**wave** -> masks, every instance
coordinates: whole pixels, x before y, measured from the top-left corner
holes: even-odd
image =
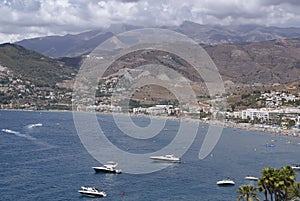
[[[4,131],[3,132],[16,135],[16,136],[26,138],[26,139],[34,141],[37,140],[37,139],[29,135],[23,134],[20,133],[20,132],[8,129],[3,129],[0,131]]]
[[[30,124],[26,126],[28,129],[29,129],[36,127],[40,127],[44,125],[41,123],[37,123],[35,124]]]
[[[15,135],[16,136],[24,138],[31,141],[34,141],[34,143],[40,145],[45,146],[49,148],[54,148],[55,146],[48,144],[49,143],[39,141],[38,139],[29,135],[23,134],[17,131],[12,130],[8,129],[2,129],[1,131],[6,133]]]
[[[19,132],[8,129],[3,129],[0,131],[11,134],[16,134],[14,135],[19,134],[21,134]]]

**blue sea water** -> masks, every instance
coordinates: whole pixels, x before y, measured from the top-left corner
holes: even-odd
[[[268,166],[277,168],[295,163],[299,163],[300,139],[228,128],[224,129],[221,138],[211,154],[203,160],[198,159],[199,150],[209,125],[200,125],[195,141],[186,153],[182,156],[183,163],[172,165],[162,170],[147,174],[96,174],[91,166],[101,165],[86,151],[77,134],[71,112],[35,112],[13,111],[0,111],[0,200],[20,200],[24,201],[43,200],[49,201],[68,200],[83,201],[99,200],[116,201],[120,200],[137,201],[157,200],[228,201],[236,200],[238,186],[250,183],[243,178],[247,175],[260,176],[260,172],[263,168]],[[111,116],[103,113],[96,116],[103,124],[102,128],[108,138],[121,149],[138,153],[152,152],[167,145],[174,137],[179,123],[175,121],[167,121],[166,128],[157,137],[150,140],[138,140],[124,136],[116,127]],[[108,195],[106,198],[90,198],[81,195],[77,192],[82,185],[97,186],[101,189],[105,189]],[[235,178],[236,185],[232,187],[220,187],[216,185],[217,181],[227,176]],[[136,124],[144,126],[150,122],[148,118],[133,118]],[[274,143],[276,147],[266,147],[266,143]],[[293,144],[286,143],[291,140]]]

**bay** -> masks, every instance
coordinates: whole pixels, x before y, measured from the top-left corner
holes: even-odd
[[[247,175],[260,176],[260,171],[266,166],[278,168],[299,162],[300,139],[229,128],[224,128],[221,138],[211,154],[203,160],[198,159],[199,151],[209,125],[200,125],[196,138],[191,146],[182,158],[183,162],[179,164],[174,164],[162,170],[147,174],[129,174],[123,173],[119,175],[109,174],[96,174],[91,166],[102,165],[90,155],[82,144],[76,130],[71,112],[39,112],[17,111],[0,111],[0,200],[76,200],[176,200],[227,201],[236,200],[238,186],[250,183],[243,178]],[[158,136],[145,140],[132,138],[124,135],[115,124],[111,115],[98,113],[97,117],[105,134],[110,141],[124,151],[142,154],[150,153],[168,145],[175,136],[179,126],[179,121],[167,121],[165,127]],[[101,189],[105,189],[108,195],[106,198],[90,198],[82,196],[77,192],[82,185],[88,185],[97,186]],[[235,179],[236,185],[232,187],[221,187],[216,185],[217,181],[228,176]],[[143,127],[149,125],[149,119],[142,117],[132,117],[136,124]],[[276,147],[266,147],[266,143],[274,143]]]

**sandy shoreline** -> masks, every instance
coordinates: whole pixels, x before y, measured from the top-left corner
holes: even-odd
[[[214,120],[204,121],[199,119],[195,119],[190,117],[184,116],[180,117],[160,116],[154,116],[139,114],[132,114],[118,113],[114,113],[114,114],[130,116],[137,117],[147,117],[151,118],[168,120],[175,121],[181,121],[194,123],[210,125],[223,126],[221,127],[228,128],[239,129],[249,131],[253,131],[262,132],[266,134],[270,134],[284,136],[296,137],[300,138],[300,129],[295,128],[291,129],[284,129],[277,127],[272,127],[265,125],[259,124],[241,123],[237,123],[222,121],[218,121]],[[102,114],[112,114],[110,113],[99,113]]]
[[[222,126],[226,128],[233,128],[245,130],[250,131],[255,131],[262,132],[266,134],[270,134],[284,136],[296,137],[300,138],[300,129],[295,128],[289,129],[285,129],[277,127],[272,127],[265,125],[257,124],[243,123],[239,123],[220,121],[211,120],[205,121],[198,119],[193,118],[186,116],[177,117],[171,116],[159,116],[140,114],[119,113],[99,112],[87,112],[83,111],[81,112],[88,113],[100,114],[113,115],[111,114],[118,115],[122,115],[126,116],[151,118],[158,119],[176,121],[181,121],[194,123],[211,125]],[[78,111],[64,110],[28,110],[8,109],[0,110],[3,111],[14,111],[35,112],[76,112]]]

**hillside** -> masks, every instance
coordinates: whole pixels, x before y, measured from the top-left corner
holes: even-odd
[[[289,83],[300,79],[300,39],[278,39],[275,40],[251,43],[237,44],[222,44],[211,46],[204,46],[204,48],[210,56],[216,65],[224,81],[230,80],[234,83],[253,84],[259,84],[270,85],[278,83]],[[198,73],[187,62],[175,55],[166,52],[150,50],[142,50],[125,55],[107,70],[106,75],[118,72],[118,71],[124,67],[132,69],[147,64],[158,64],[163,65],[175,70],[188,79],[195,82],[201,82],[202,80]]]
[[[224,79],[228,79],[234,82],[239,82],[247,84],[260,83],[264,84],[285,83],[294,81],[300,79],[300,39],[291,39],[287,40],[281,39],[268,41],[242,44],[222,44],[214,46],[207,46],[205,49],[214,61]]]
[[[48,57],[42,55],[38,53],[31,50],[28,50],[21,46],[13,44],[2,44],[0,47],[0,65],[7,68],[12,71],[14,75],[26,80],[33,82],[36,86],[55,86],[55,84],[64,80],[70,79],[74,76],[75,70],[68,66],[64,65],[64,63]]]
[[[1,44],[0,49],[0,108],[59,109],[70,109],[72,96],[72,85],[77,72],[84,57],[73,57],[55,59],[47,57],[35,52],[13,44]],[[242,94],[249,94],[255,90],[263,91],[268,90],[288,90],[295,94],[299,93],[300,81],[300,43],[300,39],[291,39],[287,40],[276,40],[252,43],[236,44],[223,44],[204,47],[216,64],[225,83],[226,93],[238,95],[229,100],[232,105],[241,100]],[[208,95],[205,85],[201,83],[202,79],[188,63],[175,55],[163,51],[147,50],[140,50],[123,56],[108,68],[105,75],[123,76],[119,73],[125,72],[132,73],[132,76],[139,73],[136,67],[148,64],[160,64],[168,67],[179,73],[190,81],[198,97],[205,97]],[[167,101],[176,101],[175,96],[164,88],[153,85],[142,88],[133,94],[132,98],[136,101],[145,104],[150,104],[164,103]],[[99,94],[99,103],[102,101],[109,101],[110,92],[106,94],[101,92]],[[181,77],[168,77],[179,86]],[[105,91],[109,91],[109,86],[105,86]],[[279,85],[274,85],[277,83],[282,83]],[[168,79],[165,75],[164,79]]]
[[[71,108],[72,88],[72,81],[76,74],[76,69],[67,65],[62,61],[59,61],[42,55],[31,50],[28,50],[20,46],[11,44],[2,44],[0,47],[0,109],[29,109],[33,110],[40,109],[65,109],[69,110]]]
[[[209,45],[203,46],[215,63],[219,70],[222,76],[224,81],[229,80],[235,83],[253,84],[256,83],[266,84],[287,83],[295,81],[300,78],[300,39],[277,39],[274,40],[250,43],[236,44],[227,44]],[[30,79],[40,80],[44,80],[48,83],[52,84],[59,81],[70,78],[70,74],[80,68],[82,57],[72,57],[55,59],[51,59],[31,51],[25,49],[20,46],[4,44],[0,46],[0,60],[4,66],[9,66],[24,76],[30,76]],[[198,83],[201,79],[189,65],[183,60],[175,56],[167,53],[156,51],[139,51],[126,55],[113,65],[107,72],[108,74],[116,72],[125,66],[128,68],[134,68],[138,66],[153,63],[165,65],[177,70],[187,78]],[[71,66],[74,68],[64,68],[62,64],[66,66]],[[46,74],[41,71],[41,67],[46,70]],[[25,55],[28,55],[27,59],[23,60]],[[167,59],[170,55],[173,59]],[[24,65],[29,67],[22,68]]]

